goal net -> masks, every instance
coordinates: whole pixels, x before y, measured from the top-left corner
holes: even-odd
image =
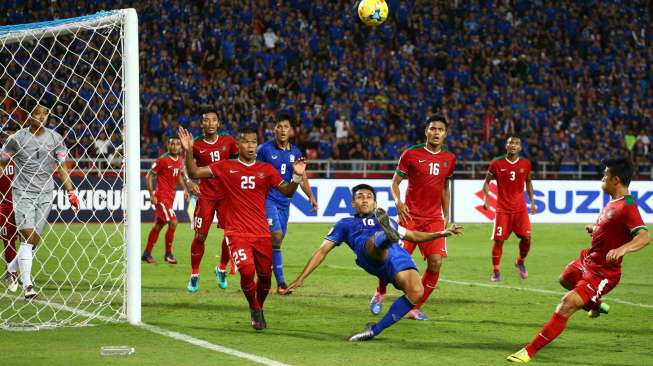
[[[140,322],[140,270],[138,260],[140,245],[138,79],[137,23],[135,10],[130,9],[99,13],[75,18],[0,27],[0,140],[5,146],[3,157],[9,160],[4,171],[5,179],[13,176],[12,189],[0,191],[0,226],[4,239],[0,264],[4,285],[0,287],[0,327],[12,330],[26,330],[62,326],[81,326],[97,321],[119,321],[127,318],[134,323]],[[52,206],[38,244],[33,252],[31,278],[38,296],[26,301],[22,285],[13,291],[6,268],[14,255],[10,237],[12,221],[29,228],[30,214],[22,215],[23,199],[8,201],[11,196],[52,196]],[[61,136],[66,153],[65,164],[82,206],[77,212],[72,209],[56,167],[59,151],[49,139],[23,138],[18,151],[12,151],[5,142],[17,137],[29,124],[37,105],[46,106],[48,113],[43,126]],[[37,170],[24,168],[33,161],[43,162]],[[16,232],[16,247],[27,241]],[[54,188],[42,178],[44,174],[54,181]],[[41,207],[34,216],[47,211]]]

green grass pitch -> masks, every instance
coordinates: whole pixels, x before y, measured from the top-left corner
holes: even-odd
[[[221,234],[212,228],[202,266],[200,293],[190,295],[185,290],[190,268],[189,249],[192,233],[188,224],[180,224],[175,239],[175,253],[180,263],[174,267],[163,262],[163,231],[154,251],[157,264],[142,266],[143,322],[223,346],[293,365],[504,365],[506,356],[526,344],[549,318],[563,292],[556,280],[566,264],[577,257],[580,249],[590,244],[582,225],[533,225],[533,247],[526,263],[531,276],[526,280],[520,280],[513,264],[517,251],[517,241],[513,236],[505,245],[502,263],[502,281],[496,286],[490,282],[490,225],[466,225],[465,236],[448,239],[450,257],[444,262],[440,284],[423,310],[432,320],[425,322],[402,320],[371,342],[354,344],[346,342],[347,337],[375,319],[367,309],[377,281],[355,265],[353,253],[344,245],[336,249],[294,295],[282,297],[271,293],[264,307],[269,329],[256,333],[250,326],[247,304],[239,288],[239,276],[229,276],[229,289],[218,290],[212,270],[217,261]],[[0,365],[254,365],[249,361],[208,350],[124,324],[98,324],[94,326],[25,332],[0,331]],[[553,343],[541,351],[532,363],[538,365],[653,365],[653,256],[651,247],[626,256],[621,284],[604,300],[612,306],[610,314],[593,320],[579,312],[571,319],[565,332]],[[283,247],[286,278],[290,281],[299,273],[330,227],[325,224],[291,224]],[[137,348],[133,356],[100,356],[99,351],[102,345],[128,345]],[[392,288],[383,312],[400,293]],[[58,224],[54,231],[65,240],[70,235]],[[142,224],[143,246],[151,225]],[[37,287],[46,280],[44,273],[35,279]],[[66,257],[75,257],[76,249],[68,248]],[[415,258],[421,270],[425,264],[420,258]],[[57,261],[47,261],[54,267]]]

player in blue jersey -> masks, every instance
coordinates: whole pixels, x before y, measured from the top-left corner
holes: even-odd
[[[302,157],[301,151],[294,145],[289,142],[291,130],[291,115],[281,113],[274,127],[274,140],[266,142],[259,147],[256,160],[268,163],[274,166],[284,180],[290,181],[292,177],[292,166],[294,162]],[[266,215],[272,236],[273,254],[273,271],[277,284],[277,291],[280,295],[285,293],[287,286],[284,278],[281,245],[286,233],[289,215],[289,210],[291,198],[287,197],[276,190],[270,190],[266,202]],[[309,184],[308,179],[305,175],[300,185],[303,192],[307,195],[314,210],[317,210],[318,206]]]
[[[373,188],[366,184],[359,184],[352,189],[353,198],[352,203],[356,213],[353,217],[344,218],[338,221],[327,235],[322,244],[309,260],[300,276],[287,287],[288,294],[302,285],[306,278],[318,267],[333,248],[344,242],[356,253],[356,264],[385,283],[391,283],[405,294],[394,302],[383,318],[377,324],[369,323],[364,330],[350,337],[348,341],[367,341],[377,336],[385,329],[404,317],[422,297],[424,289],[413,258],[397,243],[401,238],[414,242],[424,242],[443,237],[462,234],[463,227],[453,224],[442,232],[427,233],[405,229],[389,218],[384,210],[376,207],[376,194]]]

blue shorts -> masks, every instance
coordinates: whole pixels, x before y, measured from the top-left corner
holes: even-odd
[[[405,250],[395,243],[388,248],[388,255],[385,261],[379,262],[368,257],[365,252],[357,253],[356,263],[367,272],[379,278],[382,282],[394,284],[396,274],[404,270],[413,269],[417,270],[417,267],[412,257]]]
[[[281,205],[273,201],[268,199],[266,202],[266,215],[269,227],[270,232],[281,231],[284,237],[287,229],[289,215],[289,206]]]

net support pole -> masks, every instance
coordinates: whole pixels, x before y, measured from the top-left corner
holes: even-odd
[[[126,180],[125,184],[126,192],[126,235],[127,245],[126,254],[127,260],[126,307],[127,319],[129,323],[136,325],[141,323],[141,277],[140,252],[141,228],[140,193],[140,131],[139,108],[139,69],[138,38],[138,21],[136,11],[132,9],[122,10],[124,17],[124,78],[125,138],[125,164]]]

